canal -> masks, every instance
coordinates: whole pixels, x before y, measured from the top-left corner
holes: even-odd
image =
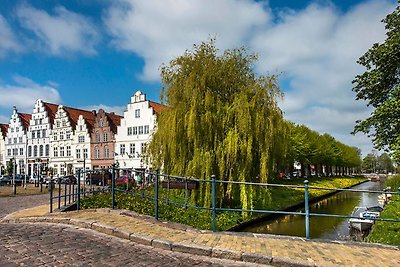
[[[318,213],[344,215],[351,215],[355,206],[374,206],[378,205],[378,194],[374,193],[354,192],[341,192],[324,199],[316,203],[310,205],[310,213]],[[241,231],[247,232],[271,234],[294,236],[305,237],[305,217],[300,215],[285,215],[270,220],[266,220],[247,227]],[[349,231],[347,219],[328,217],[311,216],[310,219],[310,237],[315,238],[335,240],[342,240],[349,236]],[[369,181],[360,185],[353,187],[353,189],[368,190],[382,190],[384,186],[382,181],[376,182]]]

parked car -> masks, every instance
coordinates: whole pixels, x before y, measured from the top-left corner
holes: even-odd
[[[109,179],[111,174],[110,173],[106,173],[104,174],[89,174],[85,181],[87,185],[99,185],[99,186],[103,185],[107,185]]]
[[[0,178],[0,185],[7,185],[11,184],[11,182],[12,180],[10,176],[6,175],[5,175],[1,177]]]
[[[16,185],[22,185],[25,181],[25,175],[23,174],[19,174],[15,175],[15,181]]]
[[[68,175],[68,176],[61,177],[60,180],[61,178],[61,183],[66,184],[77,184],[77,179],[76,177],[72,175]]]

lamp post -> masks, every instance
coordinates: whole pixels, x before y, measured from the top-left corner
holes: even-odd
[[[16,169],[16,160],[14,156],[13,161],[13,194],[16,195],[16,185],[15,181]]]

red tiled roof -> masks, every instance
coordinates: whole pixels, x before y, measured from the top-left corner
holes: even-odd
[[[21,120],[23,126],[25,130],[27,130],[29,126],[32,115],[30,114],[22,113],[18,113],[19,116]]]
[[[95,114],[91,111],[80,109],[73,108],[65,106],[63,106],[63,109],[66,111],[70,118],[72,125],[73,129],[75,129],[80,115],[82,115],[86,122],[90,132],[91,128],[92,129],[95,123]]]
[[[50,124],[53,125],[54,123],[55,115],[58,109],[58,106],[59,105],[50,103],[44,102],[43,103],[47,111],[48,116],[50,121]]]
[[[152,107],[156,114],[157,114],[164,110],[168,108],[167,106],[151,101],[149,101],[150,108],[151,107]]]
[[[106,114],[110,120],[114,125],[115,127],[120,126],[121,120],[124,117],[119,115],[118,115],[112,112],[110,113],[106,113]]]
[[[2,133],[3,137],[5,137],[7,133],[9,125],[7,124],[0,124],[0,130]]]

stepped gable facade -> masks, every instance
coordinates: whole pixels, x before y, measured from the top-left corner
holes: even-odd
[[[58,109],[58,105],[50,103],[45,102],[39,98],[35,103],[32,114],[27,134],[27,174],[31,177],[37,176],[40,172],[42,173],[49,169],[48,168],[50,157],[50,137],[54,121],[55,115]]]
[[[99,109],[98,113],[97,113],[92,133],[91,134],[91,163],[94,170],[106,169],[111,167],[114,162],[115,135],[117,131],[117,127],[120,125],[122,117],[118,115],[113,112],[109,113],[105,112],[103,109]]]
[[[51,156],[49,165],[53,175],[57,175],[60,176],[74,174],[79,167],[74,164],[75,163],[81,165],[76,158],[77,156],[75,138],[75,132],[78,125],[85,125],[88,130],[89,126],[94,123],[95,114],[91,111],[73,108],[61,105],[59,105],[55,117],[50,138]],[[90,148],[82,151],[82,159],[90,158]],[[80,130],[79,126],[77,130]],[[82,161],[82,167],[83,165],[83,159]]]
[[[27,170],[27,153],[26,149],[27,145],[27,132],[29,127],[29,123],[31,119],[31,114],[21,113],[18,112],[15,106],[13,108],[13,112],[11,116],[9,125],[5,141],[5,156],[6,166],[11,160],[15,165],[16,174],[25,174]]]
[[[156,116],[168,107],[146,99],[146,94],[143,94],[140,90],[131,96],[131,100],[127,107],[120,125],[117,130],[115,149],[116,153],[115,160],[118,161],[120,167],[125,168],[132,168],[138,170],[150,169],[150,166],[145,162],[144,155],[146,151],[146,147],[151,138],[152,134],[156,128]]]
[[[0,175],[3,175],[5,172],[6,166],[5,153],[6,155],[5,142],[8,130],[9,125],[7,124],[0,124]]]

